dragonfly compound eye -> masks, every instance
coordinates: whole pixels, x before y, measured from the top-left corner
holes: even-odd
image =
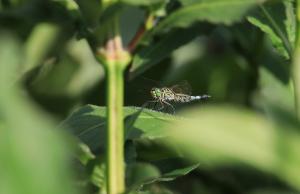
[[[156,89],[154,88],[152,88],[150,92],[152,97],[154,98],[158,97],[156,95]]]
[[[159,88],[155,88],[155,95],[158,97],[162,96],[161,95],[161,90]]]

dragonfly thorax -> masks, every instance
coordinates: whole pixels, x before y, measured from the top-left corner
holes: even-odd
[[[162,87],[164,88],[152,88],[151,91],[151,96],[155,99],[161,101],[174,101],[175,99],[175,93],[170,89],[166,87]]]

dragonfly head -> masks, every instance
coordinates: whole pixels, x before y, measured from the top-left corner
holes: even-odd
[[[152,97],[155,99],[157,99],[161,97],[161,90],[158,88],[152,88],[150,92]]]

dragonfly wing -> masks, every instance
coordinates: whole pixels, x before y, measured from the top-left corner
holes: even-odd
[[[191,87],[189,83],[185,80],[182,81],[175,85],[169,88],[175,93],[180,94],[192,95],[191,94]]]

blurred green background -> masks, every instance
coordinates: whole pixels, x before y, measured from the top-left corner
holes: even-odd
[[[175,27],[165,32],[161,30],[139,44],[134,52],[131,67],[125,73],[125,113],[126,137],[124,145],[126,152],[126,182],[129,190],[134,193],[245,194],[281,194],[300,193],[300,125],[295,113],[294,91],[291,75],[291,58],[294,48],[296,19],[294,13],[295,1],[271,1],[247,11],[242,20],[229,25],[225,22],[217,23],[208,19],[204,21],[199,19],[186,26]],[[65,194],[105,192],[104,160],[105,140],[105,77],[103,67],[95,60],[89,35],[95,31],[99,15],[100,1],[44,0],[0,0],[0,194]],[[172,13],[189,6],[209,2],[205,1],[178,0],[164,1],[159,10],[150,4],[127,0],[119,13],[123,43],[127,47],[149,12],[154,10],[159,22]],[[210,94],[210,100],[175,105],[176,115],[171,115],[148,110],[141,112],[136,109],[151,99],[150,88],[154,86],[170,86],[186,79],[191,85],[193,95]],[[111,16],[109,11],[102,19]],[[222,0],[224,4],[231,1]]]

